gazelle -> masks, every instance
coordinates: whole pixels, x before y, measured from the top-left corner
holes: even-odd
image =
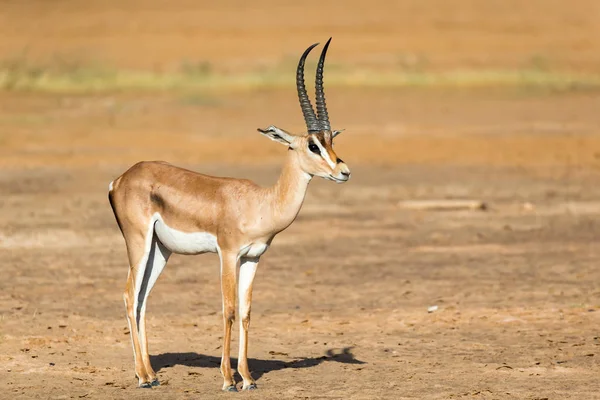
[[[224,378],[223,391],[237,391],[230,363],[230,348],[231,330],[235,317],[236,287],[239,298],[240,336],[238,371],[243,379],[243,389],[257,389],[249,370],[247,358],[249,324],[253,282],[260,257],[265,253],[276,234],[287,228],[295,219],[302,205],[308,185],[314,175],[340,183],[346,182],[350,176],[350,168],[334,153],[331,140],[342,131],[331,130],[323,89],[323,66],[331,37],[321,53],[316,74],[316,115],[309,100],[304,82],[304,68],[306,57],[318,43],[311,46],[301,55],[296,74],[296,85],[301,107],[307,127],[307,133],[293,134],[272,125],[265,129],[257,129],[261,134],[288,147],[287,156],[280,178],[273,187],[263,188],[248,180],[209,176],[183,169],[164,162],[141,162],[136,164],[109,185],[109,200],[117,221],[125,240],[130,265],[124,298],[134,353],[135,371],[140,387],[149,388],[160,384],[150,362],[145,323],[146,304],[148,296],[172,253],[185,254],[218,253],[221,265],[221,280],[224,332],[220,370]],[[239,263],[239,286],[236,280]]]

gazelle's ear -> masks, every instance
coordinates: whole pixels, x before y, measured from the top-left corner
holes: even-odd
[[[332,138],[334,138],[345,130],[346,129],[342,129],[340,130],[334,130],[332,133]]]
[[[267,128],[263,130],[259,128],[257,130],[262,134],[270,139],[281,143],[290,146],[294,139],[294,136],[291,134],[281,129],[272,125]]]

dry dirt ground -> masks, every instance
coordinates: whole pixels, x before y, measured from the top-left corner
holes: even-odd
[[[331,93],[332,114],[336,125],[353,127],[337,139],[336,151],[353,167],[353,179],[343,186],[314,181],[298,221],[276,239],[262,261],[255,286],[250,365],[261,391],[237,395],[255,398],[594,398],[598,390],[600,346],[600,273],[598,265],[600,133],[596,114],[600,101],[590,94],[547,95],[504,93],[396,93],[338,90]],[[181,398],[230,396],[220,393],[219,363],[221,330],[218,260],[214,255],[173,257],[149,300],[150,350],[164,386],[149,391],[137,390],[121,295],[127,271],[125,248],[106,199],[107,184],[136,160],[162,158],[208,173],[250,177],[265,185],[274,182],[285,150],[252,130],[269,122],[301,124],[294,98],[287,92],[268,92],[245,96],[214,95],[215,106],[186,105],[176,96],[64,96],[2,95],[1,100],[2,149],[0,250],[3,278],[0,282],[2,398]],[[405,199],[477,198],[489,203],[487,211],[414,211],[398,206]],[[369,124],[374,116],[362,113],[367,102],[387,117]]]
[[[261,262],[255,285],[250,342],[250,366],[260,390],[236,394],[220,392],[221,312],[217,256],[173,256],[149,299],[148,328],[152,360],[163,386],[148,390],[137,389],[122,297],[127,271],[125,247],[107,201],[107,184],[135,162],[144,159],[162,159],[207,173],[251,178],[264,185],[275,182],[285,150],[254,131],[271,123],[292,130],[303,129],[295,93],[281,89],[239,93],[133,93],[81,95],[0,92],[0,399],[202,398],[511,399],[600,399],[600,247],[600,97],[597,92],[550,92],[514,89],[470,90],[333,88],[327,92],[333,127],[347,129],[336,142],[336,152],[352,167],[353,177],[345,186],[314,180],[298,220],[277,238]],[[67,7],[55,14],[42,2],[3,2],[6,13],[0,13],[0,51],[8,57],[31,43],[30,54],[41,57],[91,48],[123,67],[165,68],[192,53],[171,44],[184,42],[222,68],[235,68],[256,56],[238,37],[248,36],[248,43],[264,43],[267,61],[292,48],[304,48],[307,36],[327,35],[333,3],[325,3],[329,14],[316,14],[308,28],[295,16],[301,6],[276,9],[281,19],[268,19],[282,31],[265,25],[262,10],[276,6],[262,0],[243,17],[231,17],[225,25],[214,22],[229,12],[229,7],[177,11],[166,2],[153,1],[154,6],[132,15],[135,5]],[[597,2],[582,1],[579,8],[560,1],[532,1],[519,13],[511,13],[518,2],[490,2],[485,14],[477,1],[461,1],[466,14],[444,8],[445,1],[438,0],[440,9],[422,6],[423,2],[398,1],[397,24],[383,8],[353,8],[331,23],[340,39],[339,56],[350,62],[364,50],[368,61],[403,49],[430,54],[434,66],[486,64],[516,66],[541,49],[558,63],[584,71],[600,66],[598,42],[590,40]],[[488,204],[487,210],[412,210],[401,207],[403,200],[480,199]],[[195,15],[208,24],[204,31],[193,24]],[[215,37],[204,49],[197,40]],[[109,34],[118,25],[124,38]],[[485,26],[488,38],[473,35]]]

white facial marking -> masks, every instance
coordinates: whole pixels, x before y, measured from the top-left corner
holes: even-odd
[[[113,181],[111,181],[109,185],[109,192],[113,190]]]
[[[330,158],[328,153],[322,145],[318,139],[313,138],[313,142],[319,147],[321,155],[332,169],[335,169],[335,165],[336,165]]]
[[[199,254],[209,252],[217,252],[217,237],[207,232],[200,232],[188,233],[179,231],[168,226],[163,220],[159,213],[153,214],[156,218],[155,231],[162,244],[170,251],[180,254]]]

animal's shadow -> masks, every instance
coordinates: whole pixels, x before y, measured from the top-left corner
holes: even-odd
[[[253,377],[257,380],[265,374],[270,372],[288,368],[295,369],[314,367],[324,362],[337,362],[347,364],[365,364],[365,362],[355,359],[351,351],[353,347],[346,347],[338,351],[334,349],[330,349],[326,351],[326,355],[319,357],[303,357],[291,361],[271,360],[249,359],[248,363]],[[165,353],[154,356],[151,356],[151,363],[154,370],[158,372],[159,370],[177,365],[181,365],[198,368],[219,368],[221,360],[220,357],[199,354],[194,352],[186,353]],[[237,359],[232,358],[232,364],[237,364]]]

